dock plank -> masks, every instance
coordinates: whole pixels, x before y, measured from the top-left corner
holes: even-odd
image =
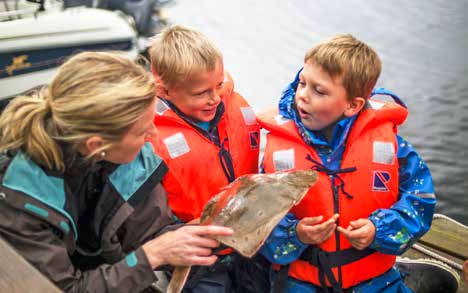
[[[0,254],[1,258],[0,273],[0,292],[7,292],[11,293],[28,292],[50,293],[61,292],[58,288],[38,271],[13,249],[5,240],[0,237]]]
[[[418,241],[423,244],[444,252],[455,257],[462,259],[468,259],[468,228],[455,224],[449,220],[442,218],[435,218],[429,231]]]

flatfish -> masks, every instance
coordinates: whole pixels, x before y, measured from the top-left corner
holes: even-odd
[[[294,205],[300,202],[309,189],[317,181],[317,172],[312,170],[280,172],[269,174],[253,174],[241,176],[224,188],[205,205],[200,220],[201,225],[217,225],[233,228],[234,234],[230,236],[220,236],[215,239],[234,249],[244,256],[250,258],[259,250],[272,230]],[[186,281],[191,267],[176,267],[167,290],[168,293],[177,293],[181,291]]]

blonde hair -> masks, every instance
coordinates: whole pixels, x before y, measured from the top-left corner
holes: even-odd
[[[88,155],[88,159],[109,148],[122,137],[151,104],[154,99],[154,83],[151,75],[131,60],[117,53],[103,52],[85,52],[76,55],[59,67],[58,71],[49,86],[30,96],[20,96],[11,101],[0,118],[0,151],[13,151],[22,150],[36,163],[47,168],[61,171],[65,169],[63,154],[60,145],[64,142],[72,146],[74,152],[89,138],[93,136],[100,136],[106,141],[105,145]]]
[[[372,48],[350,35],[339,35],[333,38],[320,43],[316,46],[307,52],[304,58],[304,63],[313,63],[318,65],[333,78],[341,77],[343,85],[347,92],[349,98],[359,97],[368,98],[378,79],[381,71],[381,62],[376,52]]]
[[[174,25],[165,29],[154,37],[151,43],[150,53],[152,72],[161,79],[165,86],[172,87],[189,77],[191,74],[200,70],[211,71],[216,68],[218,61],[222,59],[222,55],[219,49],[204,35],[200,32],[193,29],[178,25]]]

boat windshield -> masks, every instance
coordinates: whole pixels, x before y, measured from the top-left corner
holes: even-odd
[[[42,11],[59,10],[63,8],[63,1],[57,0],[0,0],[0,21],[10,21],[34,16],[37,12]]]

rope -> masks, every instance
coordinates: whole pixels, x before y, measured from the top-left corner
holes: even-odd
[[[449,217],[442,214],[434,214],[433,217],[433,219],[444,219],[449,221],[462,227],[463,228],[468,229],[468,226],[465,225]]]
[[[445,263],[448,265],[461,271],[462,269],[462,265],[452,260],[426,248],[418,244],[415,244],[411,247],[413,248],[420,252],[429,256]],[[465,225],[449,217],[442,214],[434,214],[432,219],[443,219],[451,222],[462,227],[463,228],[468,229],[468,226]]]
[[[420,252],[438,260],[448,265],[461,271],[462,269],[462,265],[455,262],[437,253],[425,248],[418,244],[414,244],[412,247]]]

